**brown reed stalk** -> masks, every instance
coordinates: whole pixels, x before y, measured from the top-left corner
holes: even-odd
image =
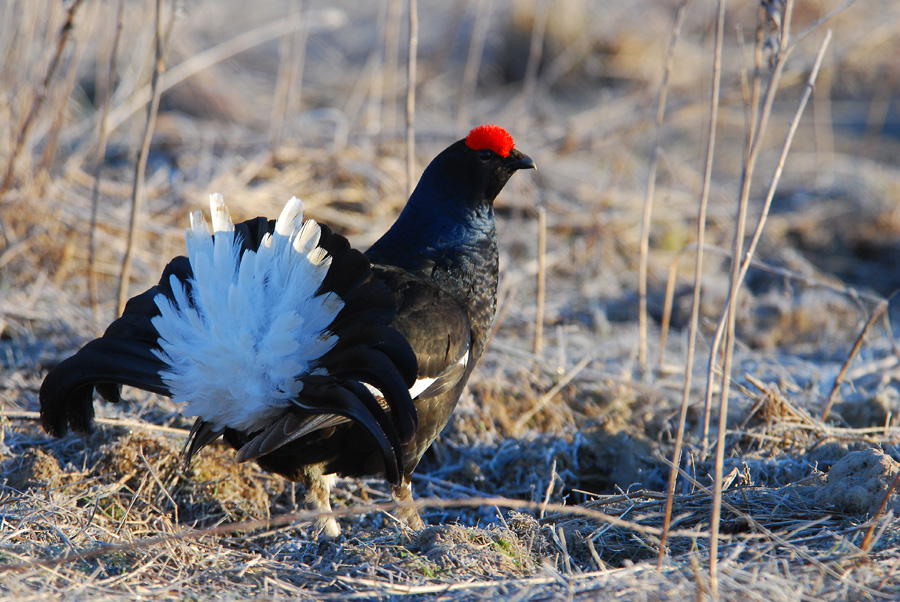
[[[760,240],[787,158],[795,135],[806,106],[815,88],[815,83],[832,36],[832,31],[828,30],[820,45],[797,108],[790,123],[780,155],[768,187],[762,210],[746,253],[742,261],[740,271],[740,281],[743,281],[750,266],[751,261]]]
[[[544,309],[545,305],[546,287],[546,240],[547,236],[546,209],[541,206],[538,210],[538,259],[537,282],[535,328],[533,350],[536,357],[541,353],[543,343]]]
[[[771,70],[761,116],[759,109],[763,55],[763,46],[765,30],[765,9],[760,5],[754,52],[754,66],[749,107],[746,114],[747,124],[747,135],[742,180],[741,199],[745,193],[744,186],[748,187],[754,171],[759,149],[758,140],[766,130],[768,118],[781,75],[786,57],[783,53],[779,53],[775,64]],[[720,351],[720,345],[725,328],[730,300],[728,299],[713,337],[707,368],[708,375],[704,406],[703,441],[703,454],[707,453],[710,419],[715,378],[716,357]],[[737,257],[733,257],[733,262],[737,262]],[[782,37],[784,32],[782,27]]]
[[[681,459],[684,434],[691,389],[694,358],[699,319],[700,299],[707,209],[715,149],[718,115],[724,31],[725,0],[718,0],[718,11],[715,29],[714,56],[712,77],[713,81],[710,104],[710,115],[704,173],[699,202],[692,305],[687,356],[685,361],[684,382],[680,412],[668,483],[662,531],[659,547],[658,566],[661,567],[665,557],[668,532],[670,527],[676,482]],[[671,294],[667,288],[667,297]]]
[[[548,392],[541,396],[535,404],[518,418],[511,429],[511,433],[515,436],[520,435],[524,427],[528,421],[548,404],[560,391],[574,380],[595,358],[589,355],[584,357],[555,384]]]
[[[74,26],[75,15],[82,4],[84,0],[75,0],[69,8],[64,22],[59,32],[55,52],[36,95],[34,97],[17,136],[8,162],[6,172],[0,184],[0,199],[4,196],[11,186],[18,157],[22,151],[37,117],[40,113],[48,96],[51,83],[57,71]]]
[[[889,303],[889,299],[884,299],[878,305],[862,329],[838,374],[823,409],[820,419],[823,423],[829,415],[834,401],[851,363],[859,351],[868,332],[880,316],[887,310]]]
[[[863,556],[867,556],[871,547],[874,542],[874,532],[878,522],[878,518],[883,514],[892,494],[900,482],[900,470],[897,474],[886,491],[874,515],[870,520],[870,525],[867,530],[860,548],[860,552]]]
[[[112,91],[115,81],[116,66],[118,62],[119,45],[124,24],[124,8],[125,0],[119,0],[116,18],[116,26],[111,48],[107,70],[106,84],[103,89],[101,112],[98,127],[98,139],[96,160],[94,168],[88,246],[89,295],[95,327],[99,324],[99,296],[96,266],[96,232],[99,207],[100,177],[106,151],[108,139],[107,122],[111,103]]]
[[[752,175],[753,165],[749,163],[749,157],[758,133],[757,131],[763,62],[763,47],[765,28],[765,11],[761,4],[758,8],[758,15],[753,58],[753,72],[750,81],[749,99],[745,102],[746,138],[744,150],[744,162],[745,170],[749,166]],[[718,352],[724,327],[726,312],[724,311],[714,334],[707,367],[707,379],[704,402],[702,435],[703,447],[703,456],[708,451],[709,431],[715,376],[716,357]]]
[[[406,104],[406,159],[407,167],[406,192],[407,199],[411,195],[416,181],[415,152],[415,117],[417,54],[418,40],[418,21],[417,0],[409,0],[409,25]]]
[[[788,43],[793,5],[793,0],[786,0],[782,11],[778,54],[775,70],[769,81],[766,98],[756,134],[744,167],[733,245],[729,296],[726,311],[726,335],[724,341],[725,348],[723,361],[716,452],[714,466],[714,491],[710,522],[710,585],[713,599],[718,599],[718,538],[721,513],[724,470],[725,439],[732,364],[735,341],[736,309],[737,294],[741,284],[741,266],[752,172],[761,147],[762,134],[765,130],[777,87],[786,59],[784,55]],[[765,217],[760,222],[760,231]],[[788,140],[785,151],[790,147]]]
[[[160,102],[161,92],[159,85],[161,76],[165,69],[165,59],[169,36],[164,34],[162,23],[163,0],[156,0],[155,33],[155,61],[151,84],[151,99],[147,109],[147,116],[141,145],[135,170],[132,192],[131,214],[126,252],[122,265],[119,284],[117,314],[121,315],[127,302],[131,267],[135,248],[138,225],[140,220],[144,194],[144,181],[150,146]],[[174,10],[170,25],[174,23]]]
[[[680,249],[670,263],[667,276],[663,307],[663,311],[660,323],[660,334],[659,347],[661,351],[657,364],[659,369],[663,368],[665,357],[663,351],[665,350],[669,333],[674,301],[674,295],[677,278],[677,269],[680,262],[685,253],[692,249],[696,251],[699,245],[691,244]]]
[[[525,71],[524,80],[516,117],[527,112],[531,104],[536,88],[538,72],[543,52],[543,47],[547,23],[549,15],[550,0],[539,0],[532,29],[528,58]]]
[[[388,10],[384,33],[385,57],[382,76],[383,81],[382,90],[382,128],[393,135],[396,121],[397,79],[399,49],[400,21],[402,17],[401,12],[401,0],[388,0]]]
[[[639,305],[638,314],[639,328],[638,371],[642,375],[646,372],[647,360],[647,277],[649,250],[649,235],[660,151],[660,134],[664,119],[670,73],[674,59],[675,48],[680,35],[690,0],[683,0],[677,10],[658,93],[653,148],[651,155],[646,192],[643,206],[640,235],[640,253],[638,273],[638,285]]]
[[[302,68],[305,52],[305,28],[300,27],[302,7],[302,0],[294,0],[288,10],[288,14],[284,22],[285,30],[279,44],[279,58],[269,126],[269,145],[273,149],[280,145],[283,139],[284,123],[288,111],[292,104],[292,89],[295,84],[299,87],[302,76]],[[293,32],[292,36],[287,34]]]
[[[459,103],[456,122],[459,130],[465,129],[469,122],[469,108],[476,86],[490,22],[490,8],[491,0],[478,0],[476,5],[473,30],[468,49],[459,96]]]
[[[789,127],[776,168],[771,179],[762,210],[746,253],[742,259],[739,282],[742,282],[753,261],[753,256],[760,240],[789,151],[801,117],[811,95],[825,55],[825,51],[830,42],[832,34],[830,29],[821,43],[803,93]],[[744,164],[753,167],[758,149],[757,140],[765,130],[768,118],[784,65],[791,51],[796,48],[796,42],[787,45],[785,50],[779,53],[771,78],[767,87],[763,108],[758,127],[752,129],[756,123],[756,110],[752,110],[748,120],[749,128],[747,158]],[[720,344],[725,324],[726,313],[724,310],[713,337],[707,374],[714,374],[715,354]],[[709,419],[713,387],[711,378],[707,384],[704,414],[703,438],[705,451],[707,446]],[[762,34],[758,32],[757,47],[757,74],[761,63]],[[758,85],[755,84],[751,104],[751,109],[759,102],[758,93]],[[835,10],[827,16],[831,17],[841,11]],[[828,19],[822,18],[817,23],[823,23]],[[746,178],[748,188],[750,177]]]
[[[742,283],[753,261],[753,256],[760,240],[789,151],[801,117],[814,88],[814,84],[824,58],[826,48],[830,42],[831,34],[830,29],[821,44],[802,95],[788,130],[778,163],[772,177],[758,222],[741,264],[738,284]],[[712,339],[708,370],[709,379],[707,384],[703,439],[705,450],[708,432],[710,401],[712,397],[712,378],[715,362],[715,354],[721,341],[727,312],[724,310]],[[770,107],[769,91],[771,91],[773,100],[776,86],[772,88],[771,83],[765,103]],[[783,66],[787,56],[778,60],[778,65]],[[726,301],[726,311],[730,305],[731,300]],[[762,130],[755,135],[760,136]]]

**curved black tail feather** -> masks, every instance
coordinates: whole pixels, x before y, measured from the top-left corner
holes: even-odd
[[[309,461],[306,457],[283,457],[308,448],[324,435],[314,430],[317,423],[327,430],[340,422],[326,417],[338,415],[346,420],[338,429],[352,423],[370,436],[381,453],[386,479],[397,484],[402,476],[403,442],[409,441],[417,429],[417,413],[408,391],[415,381],[418,367],[415,354],[406,339],[389,326],[398,310],[392,292],[384,283],[373,279],[370,261],[340,236],[321,224],[318,246],[328,252],[332,262],[317,292],[337,294],[345,303],[327,329],[337,338],[336,344],[317,361],[315,373],[299,376],[304,386],[292,405],[260,432],[242,432],[198,418],[185,447],[186,461],[225,431],[227,440],[239,450],[239,459],[255,459],[265,466],[266,456],[273,455],[282,475]],[[185,257],[176,257],[166,267],[158,284],[128,302],[122,316],[110,324],[105,333],[53,368],[45,378],[40,391],[42,427],[53,436],[63,436],[70,430],[87,433],[92,429],[94,390],[107,401],[118,402],[121,384],[169,396],[174,395],[160,374],[170,368],[161,349],[153,319],[161,315],[157,302],[159,294],[174,303],[172,276],[183,286],[189,303],[193,304],[191,262]],[[234,225],[241,253],[258,250],[266,234],[274,232],[275,220],[257,218]],[[381,404],[363,383],[378,389],[385,398]],[[317,416],[325,417],[317,422],[309,420]]]

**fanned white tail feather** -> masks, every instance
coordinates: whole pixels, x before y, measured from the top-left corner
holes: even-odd
[[[186,246],[194,277],[189,282],[190,297],[183,283],[171,276],[174,303],[161,294],[154,299],[161,313],[152,321],[159,334],[159,357],[169,366],[161,375],[176,402],[184,403],[183,414],[200,417],[216,426],[252,431],[262,427],[297,395],[303,386],[298,378],[315,370],[317,360],[332,348],[337,339],[326,330],[344,304],[335,293],[315,294],[329,270],[331,258],[317,246],[321,228],[312,220],[303,221],[302,202],[295,197],[286,204],[271,235],[266,233],[258,250],[240,253],[241,241],[235,239],[234,226],[220,194],[209,196],[214,236],[200,212],[191,214],[191,227],[186,230]]]

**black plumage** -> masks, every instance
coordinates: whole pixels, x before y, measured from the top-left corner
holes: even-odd
[[[318,370],[301,376],[302,389],[289,406],[259,429],[242,429],[197,418],[185,451],[188,458],[221,435],[238,451],[238,460],[255,460],[264,469],[306,484],[308,502],[315,508],[329,510],[331,475],[356,476],[381,474],[391,483],[394,497],[401,502],[411,500],[410,478],[426,449],[445,426],[487,342],[496,307],[498,260],[493,201],[515,170],[535,167],[531,159],[514,149],[510,135],[495,126],[482,126],[438,155],[427,168],[397,222],[364,254],[352,249],[347,241],[324,226],[318,243],[333,259],[317,293],[336,293],[344,304],[327,328],[338,340],[317,362]],[[158,285],[129,301],[122,317],[111,324],[106,333],[54,368],[47,376],[41,389],[42,425],[50,433],[61,437],[69,428],[85,432],[91,428],[93,389],[109,401],[119,401],[118,385],[127,384],[166,395],[173,394],[160,374],[166,365],[159,352],[158,333],[152,321],[159,316],[158,295],[173,299],[172,275],[191,299],[191,262],[180,256],[168,265]],[[241,253],[257,249],[275,222],[259,218],[234,226]],[[423,526],[416,509],[406,505],[397,512],[412,527]],[[340,532],[333,518],[322,518],[317,524],[329,537]]]

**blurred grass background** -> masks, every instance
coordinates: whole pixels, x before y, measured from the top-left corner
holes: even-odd
[[[239,218],[274,214],[289,195],[300,195],[312,216],[334,225],[362,247],[376,239],[405,202],[404,149],[407,26],[402,2],[271,2],[250,11],[240,2],[182,2],[164,16],[169,38],[159,117],[152,138],[130,293],[145,289],[181,245],[181,227],[210,191],[221,191]],[[534,156],[541,168],[535,177],[516,179],[497,203],[506,258],[514,271],[535,256],[534,210],[545,206],[550,219],[550,317],[562,305],[601,308],[613,319],[632,318],[640,211],[654,137],[655,104],[677,3],[610,3],[582,0],[518,2],[482,1],[421,4],[416,115],[417,175],[436,152],[477,124],[497,121],[513,132],[519,147]],[[97,327],[111,320],[130,214],[130,198],[153,66],[154,3],[126,2],[113,72],[108,67],[117,29],[118,2],[10,2],[0,37],[4,102],[0,164],[8,167],[2,198],[1,260],[4,292],[27,288],[42,273],[56,286],[68,284],[69,301],[85,306],[91,202],[99,167],[96,269],[99,276]],[[886,294],[898,286],[893,207],[898,124],[897,70],[891,49],[897,33],[897,7],[891,2],[856,3],[827,21],[836,32],[785,172],[775,212],[786,212],[764,252],[765,258],[799,246],[807,267]],[[692,242],[710,91],[713,7],[697,2],[689,11],[673,57],[651,236],[650,289],[660,292],[670,260]],[[741,80],[750,68],[758,5],[743,2],[727,11],[723,90],[710,211],[711,244],[729,249],[736,192],[744,154],[745,106]],[[763,191],[817,44],[825,30],[820,26],[789,61],[760,163],[754,198]],[[839,2],[801,2],[795,8],[794,28],[799,33],[840,6]],[[95,159],[105,90],[112,90],[104,157]],[[518,315],[534,301],[517,295]],[[72,29],[62,30],[72,10]]]

